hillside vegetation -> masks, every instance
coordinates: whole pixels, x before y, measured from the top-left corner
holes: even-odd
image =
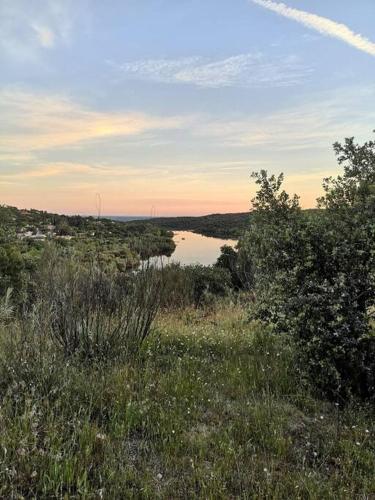
[[[108,254],[106,244],[127,238],[171,237],[167,231],[136,222],[130,230],[107,221],[88,220],[66,240],[58,238],[58,220],[52,222],[47,215],[4,208],[0,244],[0,498],[160,498],[369,499],[375,496],[375,141],[359,145],[349,139],[334,147],[344,173],[336,179],[323,180],[324,194],[313,217],[299,207],[299,198],[283,191],[283,177],[262,171],[252,174],[258,188],[249,228],[241,236],[236,250],[225,245],[215,266],[182,266],[177,264],[155,267],[146,262],[136,268],[118,265]],[[35,231],[52,233],[39,242],[26,235],[35,216],[39,222]],[[86,253],[89,241],[94,251]]]
[[[52,345],[24,345],[21,352],[2,345],[0,462],[2,473],[0,495],[4,498],[32,497],[43,498],[219,498],[370,498],[375,491],[374,473],[375,453],[373,409],[355,406],[340,407],[314,399],[295,371],[295,353],[289,340],[275,335],[258,323],[248,323],[243,307],[219,302],[214,308],[186,310],[159,314],[154,330],[139,356],[128,360],[99,364],[67,362]],[[7,336],[3,326],[2,337]],[[39,355],[33,356],[36,347]]]
[[[131,225],[103,218],[59,215],[37,210],[22,210],[14,207],[0,206],[0,291],[5,292],[8,286],[19,292],[21,285],[27,281],[30,274],[34,271],[46,245],[51,244],[56,246],[67,255],[74,253],[75,257],[86,263],[96,258],[102,265],[124,271],[138,268],[141,261],[154,256],[171,255],[175,248],[172,232],[141,221],[135,222]]]
[[[151,219],[148,221],[154,225],[165,228],[169,230],[180,231],[192,231],[206,236],[227,239],[237,239],[248,229],[250,217],[250,213],[244,213],[214,214],[205,216],[189,217],[164,217]],[[133,221],[128,224],[132,225]]]
[[[246,212],[244,213],[210,214],[202,216],[170,217],[161,217],[146,220],[148,223],[173,231],[191,231],[205,236],[226,239],[232,239],[236,240],[240,239],[249,228],[253,216],[252,212]],[[318,213],[316,209],[308,209],[303,212],[310,216],[314,216]],[[131,226],[135,224],[133,221],[127,222]]]

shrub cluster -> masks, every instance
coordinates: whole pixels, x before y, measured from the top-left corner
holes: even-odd
[[[121,356],[128,356],[137,352],[150,332],[151,326],[159,307],[163,289],[163,276],[151,266],[145,267],[136,273],[126,273],[104,270],[96,263],[84,264],[72,255],[61,255],[54,247],[47,247],[42,257],[40,265],[29,284],[28,298],[22,310],[17,311],[21,341],[32,344],[39,339],[41,343],[51,344],[65,357],[75,356],[85,360],[113,360]],[[0,319],[5,320],[13,310],[10,304],[9,291],[0,304]]]
[[[254,176],[260,188],[253,203],[255,210],[251,229],[241,241],[242,250],[253,267],[257,300],[253,315],[272,324],[280,331],[291,332],[299,348],[301,367],[322,393],[335,400],[353,395],[373,399],[375,392],[375,338],[371,323],[371,317],[375,303],[375,142],[370,142],[358,147],[352,139],[347,139],[345,145],[335,144],[335,148],[340,164],[344,164],[344,174],[336,179],[325,179],[323,186],[326,194],[319,201],[320,210],[312,214],[300,210],[298,197],[291,198],[282,188],[283,176],[268,176],[264,170]]]
[[[171,264],[162,269],[164,289],[163,289],[162,306],[169,308],[176,308],[190,306],[198,307],[204,305],[209,305],[217,297],[222,297],[228,294],[232,287],[231,276],[229,270],[223,268],[212,266],[195,265],[183,266],[179,264]]]

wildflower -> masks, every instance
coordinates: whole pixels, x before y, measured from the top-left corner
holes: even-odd
[[[158,473],[156,477],[157,477],[158,480],[161,480],[163,477],[164,476],[160,473]]]
[[[100,441],[104,441],[106,439],[106,435],[101,433],[97,433],[96,435],[96,439]]]

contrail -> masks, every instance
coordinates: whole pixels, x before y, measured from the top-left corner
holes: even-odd
[[[361,35],[354,32],[348,27],[346,25],[338,23],[327,18],[323,17],[290,7],[283,3],[275,2],[271,0],[249,0],[254,3],[277,13],[283,16],[298,22],[325,35],[339,39],[356,48],[373,56],[375,56],[375,43],[366,38]]]

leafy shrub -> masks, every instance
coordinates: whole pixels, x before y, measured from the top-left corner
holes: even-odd
[[[221,253],[217,260],[215,266],[221,268],[226,269],[229,271],[231,279],[231,284],[234,289],[238,291],[244,289],[251,290],[253,286],[252,271],[252,267],[251,260],[247,258],[243,248],[241,248],[241,240],[238,244],[236,249],[228,245],[221,246]]]
[[[166,266],[160,271],[163,275],[163,292],[161,304],[163,308],[177,309],[186,307],[192,305],[194,300],[193,297],[193,283],[191,274],[187,272],[186,268],[177,263],[173,263]]]
[[[336,143],[335,148],[340,163],[345,163],[345,174],[337,179],[326,179],[324,183],[325,195],[320,201],[320,206],[326,208],[313,215],[301,212],[297,196],[290,198],[286,192],[281,190],[283,177],[268,176],[265,170],[254,176],[260,188],[254,201],[255,212],[251,229],[243,239],[242,244],[254,267],[254,273],[257,301],[253,314],[258,318],[274,324],[278,330],[291,332],[299,348],[301,367],[309,376],[319,390],[332,399],[347,398],[352,394],[367,398],[375,397],[375,338],[371,328],[371,310],[375,302],[375,143],[371,142],[361,146],[355,145],[353,139],[348,139],[343,147]]]
[[[226,295],[231,286],[231,279],[230,274],[226,269],[218,268],[211,266],[196,265],[194,266],[188,266],[187,271],[193,284],[193,299],[195,304],[198,305],[212,301],[213,298],[218,297],[222,297]]]
[[[228,270],[219,267],[198,265],[182,266],[179,264],[173,264],[166,266],[163,270],[163,307],[182,307],[191,305],[198,306],[205,304],[211,301],[216,297],[225,296],[231,287],[231,277]]]
[[[16,246],[11,243],[5,243],[0,246],[0,294],[5,294],[8,288],[13,288],[19,294],[23,288],[24,276],[24,262],[21,254]]]

